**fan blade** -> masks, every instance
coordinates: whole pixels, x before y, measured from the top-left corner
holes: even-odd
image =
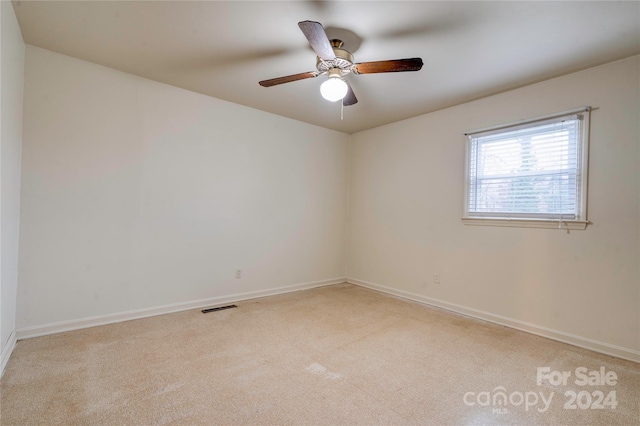
[[[325,32],[323,27],[320,23],[313,21],[303,21],[298,23],[300,28],[319,58],[328,61],[334,60],[336,57],[330,42]]]
[[[306,72],[293,75],[276,78],[262,81],[259,82],[260,85],[264,87],[269,87],[281,84],[300,80],[304,79],[317,77],[321,73],[317,72]]]
[[[394,72],[417,71],[422,68],[423,62],[421,58],[412,58],[408,59],[404,59],[369,62],[353,64],[352,71],[357,74],[366,74],[379,73]]]
[[[343,99],[343,106],[350,106],[356,104],[358,101],[355,95],[351,86],[348,81],[344,80],[347,83],[348,91],[346,95]]]

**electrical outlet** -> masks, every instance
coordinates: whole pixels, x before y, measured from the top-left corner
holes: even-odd
[[[242,275],[242,271],[239,269],[238,268],[235,272],[235,275],[236,279],[240,279]]]
[[[440,284],[440,275],[438,273],[434,273],[433,276],[433,283],[436,284]]]

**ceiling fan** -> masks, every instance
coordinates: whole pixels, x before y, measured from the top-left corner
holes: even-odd
[[[350,73],[359,74],[366,74],[396,72],[417,71],[422,68],[423,62],[421,58],[412,58],[371,62],[354,63],[354,58],[352,54],[343,48],[343,42],[337,39],[329,40],[322,25],[314,21],[304,21],[297,23],[317,55],[316,70],[262,81],[258,83],[265,88],[281,84],[315,77],[326,74],[329,78],[320,86],[321,93],[324,98],[333,102],[342,100],[343,107],[353,105],[358,101],[349,83],[343,77]]]

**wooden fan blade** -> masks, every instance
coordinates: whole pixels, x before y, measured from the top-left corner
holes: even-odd
[[[313,49],[320,58],[327,61],[334,60],[336,57],[330,42],[323,27],[320,23],[313,21],[304,21],[297,23],[305,36]]]
[[[317,77],[321,73],[315,72],[305,72],[303,73],[276,78],[262,81],[259,82],[259,84],[264,87],[269,87],[281,84],[300,80],[304,79]]]
[[[351,86],[348,81],[344,80],[347,85],[348,89],[348,91],[346,95],[343,99],[343,106],[350,106],[356,104],[358,101],[355,95]]]
[[[357,74],[366,74],[379,73],[396,72],[417,71],[421,69],[423,65],[423,62],[421,58],[411,58],[407,59],[389,60],[384,61],[368,62],[353,64],[352,71]]]

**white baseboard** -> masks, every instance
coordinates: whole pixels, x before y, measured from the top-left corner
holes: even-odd
[[[12,333],[6,346],[2,351],[1,362],[1,367],[3,371],[18,340],[120,322],[176,312],[237,302],[252,299],[348,282],[359,286],[423,304],[440,308],[459,314],[505,326],[597,352],[640,363],[640,351],[622,347],[602,342],[495,314],[421,295],[353,278],[341,278],[332,279],[243,293],[222,296],[119,313],[85,318],[30,327],[19,329]]]
[[[207,307],[280,294],[347,282],[345,277],[337,278],[255,291],[228,295],[198,300],[124,312],[83,318],[79,319],[23,328],[16,330],[17,340],[20,340],[74,330],[160,315],[182,311]],[[3,363],[5,362],[3,350]],[[14,335],[14,346],[16,339]]]
[[[448,302],[369,282],[349,277],[346,282],[356,285],[405,299],[440,308],[459,314],[501,325],[583,348],[597,352],[640,363],[640,351],[622,347],[594,340],[584,337],[514,319]]]
[[[0,357],[0,378],[4,373],[5,369],[11,355],[16,345],[17,340],[16,335],[15,329],[11,334],[4,348],[2,349]]]

